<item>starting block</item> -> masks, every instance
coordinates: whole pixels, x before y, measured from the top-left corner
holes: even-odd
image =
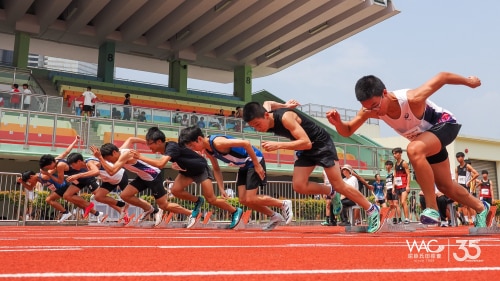
[[[376,231],[377,233],[396,232],[412,232],[416,230],[415,228],[408,225],[402,224],[398,224],[394,225],[391,220],[396,210],[397,209],[393,206],[389,207],[384,207],[380,209],[380,228]],[[363,225],[361,226],[345,226],[345,233],[366,233],[368,230],[368,226]]]
[[[246,210],[242,215],[242,216],[239,223],[238,224],[234,229],[240,230],[245,229],[262,229],[263,225],[249,223],[251,214],[252,214],[252,210]]]
[[[201,213],[198,215],[197,220],[193,226],[189,229],[228,229],[229,225],[224,224],[214,223],[210,220],[210,218],[213,213],[214,212],[210,211],[206,213],[202,222],[201,217]]]
[[[479,227],[473,227],[469,228],[469,234],[472,235],[496,234],[500,234],[500,228],[497,223],[495,219],[495,216],[497,208],[496,206],[491,206],[486,219],[487,227],[483,227],[477,228]]]
[[[186,227],[186,223],[185,222],[177,221],[172,221],[172,220],[174,213],[170,212],[168,212],[163,215],[161,223],[154,227],[157,228],[184,228]]]

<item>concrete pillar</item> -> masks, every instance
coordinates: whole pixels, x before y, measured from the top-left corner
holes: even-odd
[[[172,88],[176,89],[177,92],[182,93],[187,93],[187,80],[188,66],[187,62],[180,60],[175,60],[170,62],[169,67],[169,87]]]
[[[13,56],[13,66],[15,67],[27,69],[28,65],[29,48],[30,42],[30,36],[26,33],[20,32],[16,32],[15,37],[14,49]]]
[[[114,79],[115,52],[115,42],[109,41],[101,44],[99,48],[98,65],[97,76],[104,82],[113,83]]]
[[[252,70],[251,66],[246,65],[242,66],[237,66],[234,70],[234,95],[242,99],[245,103],[251,101],[252,87]]]

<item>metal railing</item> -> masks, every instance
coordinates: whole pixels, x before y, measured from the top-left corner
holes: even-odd
[[[317,104],[308,103],[298,107],[301,111],[309,115],[314,117],[325,118],[328,111],[335,109],[340,114],[342,121],[348,121],[353,119],[357,115],[358,111],[356,110],[335,107]],[[379,120],[370,118],[364,123],[379,125]]]

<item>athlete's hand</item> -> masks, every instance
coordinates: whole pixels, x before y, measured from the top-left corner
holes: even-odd
[[[90,149],[93,155],[97,158],[102,158],[102,156],[100,152],[100,149],[96,146],[92,145],[91,144]]]
[[[262,148],[266,150],[267,151],[274,151],[278,149],[279,149],[279,142],[269,141],[263,141],[262,144]]]
[[[226,200],[230,198],[229,197],[225,191],[224,190],[220,190],[220,196],[224,199]]]
[[[333,125],[336,126],[342,122],[340,116],[339,112],[337,110],[333,109],[334,110],[331,110],[326,113],[326,117],[329,122]]]
[[[297,101],[293,99],[290,100],[285,103],[286,108],[288,108],[292,109],[298,107],[296,106],[300,106],[300,103]]]
[[[261,164],[260,166],[260,163],[254,163],[254,167],[255,171],[259,176],[261,180],[264,180],[265,176],[265,172]]]
[[[130,150],[129,152],[132,154],[133,158],[138,159],[139,159],[141,154],[136,150]]]
[[[472,87],[470,88],[475,88],[481,85],[481,81],[478,77],[474,76],[470,76],[469,78],[468,76],[468,82],[467,86]]]
[[[76,175],[70,175],[72,176],[68,176],[66,179],[67,182],[72,182],[77,180],[78,178],[78,176]]]

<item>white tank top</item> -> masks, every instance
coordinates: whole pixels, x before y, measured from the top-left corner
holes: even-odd
[[[398,133],[409,140],[412,140],[435,125],[442,123],[457,123],[457,121],[453,114],[447,110],[438,106],[429,100],[426,100],[426,106],[423,117],[422,119],[418,119],[412,112],[408,102],[407,93],[408,89],[393,91],[398,101],[401,108],[401,114],[398,119],[393,119],[386,115],[379,117]]]

